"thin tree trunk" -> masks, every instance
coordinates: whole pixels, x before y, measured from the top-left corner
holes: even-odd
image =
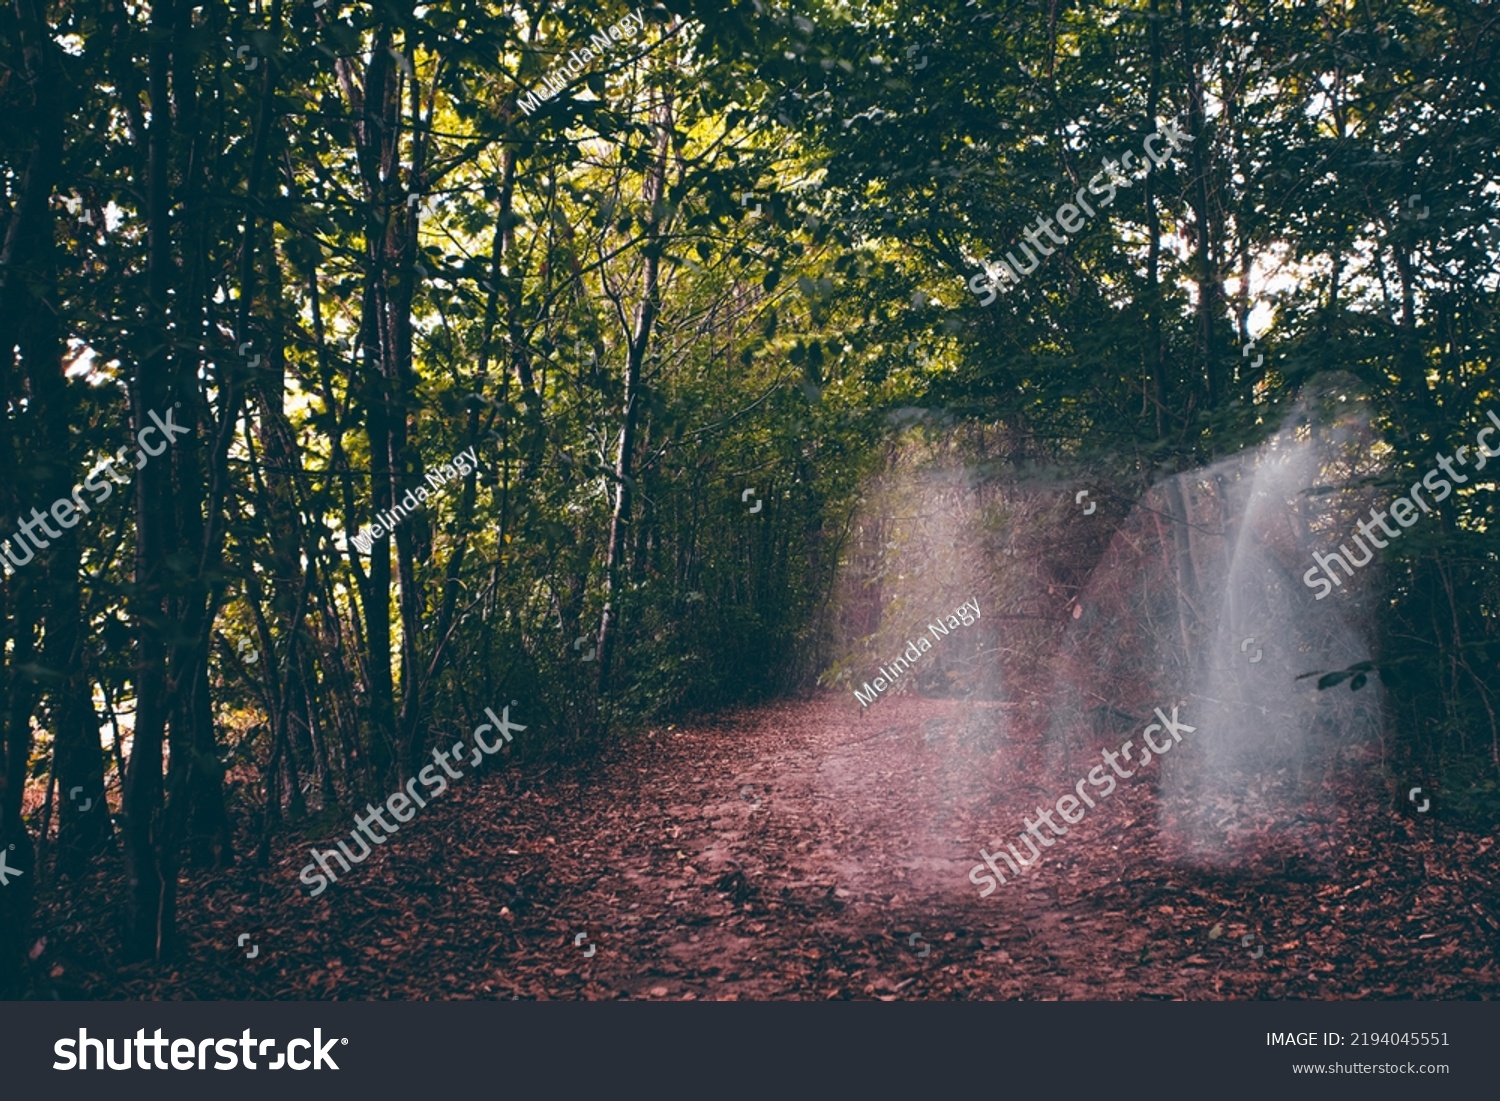
[[[164,631],[173,618],[166,600],[164,572],[176,549],[173,536],[170,485],[165,463],[148,463],[136,473],[136,584],[129,601],[137,648],[134,682],[138,701],[132,745],[123,788],[126,887],[123,946],[126,960],[160,959],[170,952],[175,912],[176,854],[169,850],[164,823],[163,751],[169,707]],[[169,74],[176,0],[166,0],[152,7],[148,53],[149,123],[147,153],[147,327],[153,345],[138,370],[132,386],[133,427],[138,433],[151,423],[147,413],[166,409],[170,346],[169,291],[172,281],[169,175],[172,132]]]
[[[1208,145],[1204,131],[1206,117],[1202,81],[1194,47],[1191,0],[1180,0],[1181,27],[1188,95],[1190,144],[1188,153],[1192,178],[1189,190],[1189,201],[1194,211],[1198,300],[1198,353],[1202,357],[1204,390],[1208,411],[1217,410],[1220,398],[1219,370],[1214,339],[1216,314],[1222,295],[1215,257],[1215,235],[1209,199],[1208,179],[1210,168]]]
[[[11,385],[16,375],[13,351],[26,328],[23,357],[33,376],[60,364],[50,303],[32,301],[31,285],[49,286],[53,219],[48,203],[60,169],[65,96],[44,10],[33,0],[15,0],[15,25],[21,47],[26,81],[32,91],[29,116],[32,151],[19,184],[0,258],[0,409],[12,408],[17,396]],[[0,621],[12,629],[9,662],[0,672],[0,853],[14,874],[0,890],[0,998],[19,996],[24,954],[33,907],[35,852],[21,812],[31,746],[31,718],[39,696],[36,679],[17,674],[18,669],[35,661],[36,628],[42,617],[44,576],[40,562],[31,562],[32,573],[0,588],[16,592],[15,608],[6,607],[0,595]],[[7,476],[0,500],[7,521],[20,513],[19,483]],[[8,417],[0,417],[0,457],[9,464],[18,459]],[[47,616],[49,632],[61,614],[76,617],[77,607],[55,599]],[[39,323],[54,329],[52,337],[36,327],[41,314],[49,315]],[[53,346],[48,363],[31,361],[49,353],[43,342]],[[0,661],[4,658],[4,640],[0,638]],[[53,553],[54,560],[75,555]],[[46,416],[34,411],[28,419]]]
[[[608,692],[616,613],[615,608],[620,582],[626,528],[629,518],[636,426],[643,399],[640,373],[660,308],[660,262],[663,246],[663,223],[666,218],[665,186],[673,122],[673,108],[670,93],[663,93],[663,100],[656,110],[657,143],[655,162],[643,183],[642,196],[651,214],[645,234],[642,292],[627,347],[623,400],[623,420],[615,462],[615,495],[606,560],[606,596],[598,634],[599,694],[601,698]]]

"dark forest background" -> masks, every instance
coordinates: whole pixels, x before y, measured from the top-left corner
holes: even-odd
[[[61,497],[168,408],[190,432],[0,585],[0,847],[19,874],[0,890],[0,995],[36,992],[28,959],[39,902],[112,915],[122,962],[171,958],[178,884],[270,853],[394,788],[442,737],[512,699],[530,730],[515,752],[574,761],[652,721],[818,688],[880,623],[884,520],[859,507],[870,480],[920,452],[1006,471],[1081,471],[1128,503],[1165,477],[1255,445],[1276,430],[1314,377],[1336,371],[1367,406],[1380,446],[1377,483],[1400,493],[1495,407],[1499,8],[1470,3],[900,2],[648,6],[644,34],[603,56],[530,115],[516,100],[630,8],[529,3],[219,3],[8,0],[0,30],[0,536]],[[1479,482],[1386,552],[1377,613],[1379,660],[1397,751],[1423,760],[1475,817],[1495,819],[1500,756],[1495,495]],[[980,307],[966,280],[1168,118],[1197,138],[992,306]],[[1010,509],[1033,569],[1061,591],[1082,583],[1106,537],[1049,512]],[[361,555],[347,538],[470,445],[479,465]],[[1054,639],[1070,615],[1062,599],[1025,629]]]

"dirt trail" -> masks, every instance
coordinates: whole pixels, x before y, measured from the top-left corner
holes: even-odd
[[[1068,769],[1041,759],[1036,712],[1005,704],[885,698],[864,712],[845,693],[807,701],[775,704],[633,738],[569,776],[528,775],[522,763],[464,781],[318,900],[288,893],[306,848],[284,853],[279,868],[242,870],[182,899],[188,958],[172,976],[127,973],[123,984],[73,958],[58,977],[92,996],[361,998],[1088,999],[1413,996],[1492,997],[1498,993],[1495,852],[1491,840],[1390,811],[1371,749],[1347,748],[1329,774],[1337,793],[1300,823],[1320,860],[1273,845],[1235,873],[1205,874],[1171,861],[1157,832],[1155,780],[1132,781],[1047,850],[1036,867],[983,900],[967,877],[981,845],[1017,837],[1022,816],[1070,789],[1082,757],[1076,743]],[[261,957],[249,962],[233,945],[236,932],[252,931]]]

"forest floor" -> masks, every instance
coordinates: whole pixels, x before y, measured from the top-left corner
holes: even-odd
[[[644,732],[567,771],[500,758],[488,772],[463,778],[316,900],[296,880],[308,845],[280,846],[271,867],[185,874],[178,921],[185,940],[175,966],[116,969],[108,920],[42,913],[38,922],[57,922],[42,962],[61,997],[201,999],[1068,999],[1493,998],[1500,995],[1500,872],[1494,840],[1397,807],[1374,744],[1331,747],[1294,808],[1275,794],[1276,777],[1196,802],[1190,814],[1167,813],[1156,764],[1122,785],[1025,872],[983,899],[967,877],[981,847],[1016,841],[1024,817],[1070,790],[1100,758],[1083,744],[1118,746],[1122,738],[1078,739],[1066,759],[1041,745],[1039,712],[1014,705],[892,696],[862,711],[849,695],[829,693]],[[1178,837],[1188,818],[1211,830],[1228,863],[1194,867]]]

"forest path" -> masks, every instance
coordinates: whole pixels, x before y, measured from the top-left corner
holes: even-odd
[[[266,871],[241,867],[182,896],[186,960],[175,971],[126,970],[121,987],[75,959],[70,978],[95,996],[512,999],[1136,998],[1434,996],[1495,996],[1497,989],[1493,843],[1424,818],[1391,814],[1372,747],[1346,747],[1328,776],[1329,798],[1306,810],[1307,848],[1338,854],[1317,862],[1267,843],[1233,873],[1206,874],[1162,858],[1154,777],[1124,784],[1024,874],[982,899],[967,877],[981,846],[1016,839],[1023,817],[1067,791],[1099,759],[1043,762],[1038,714],[1015,705],[894,697],[861,710],[848,694],[826,693],[811,701],[785,701],[633,736],[564,776],[502,758],[488,775],[463,779],[318,899],[287,892],[307,854],[299,846]],[[261,947],[256,960],[234,945],[243,931]]]

